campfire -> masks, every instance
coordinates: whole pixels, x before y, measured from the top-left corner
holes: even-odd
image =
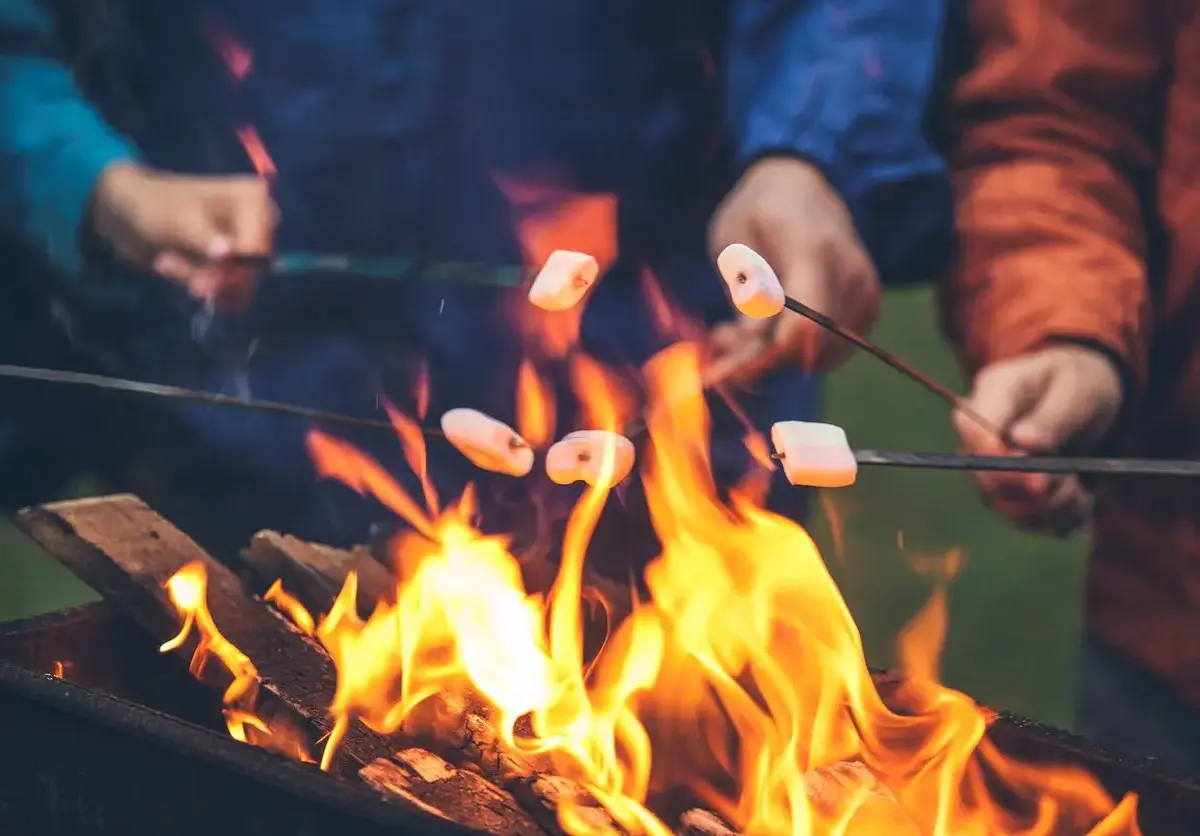
[[[799,525],[762,510],[762,474],[724,495],[713,485],[707,453],[708,422],[696,346],[681,341],[649,363],[642,478],[661,549],[639,592],[595,575],[584,560],[589,538],[617,483],[620,445],[606,443],[568,522],[557,567],[523,561],[504,539],[476,531],[472,495],[442,499],[426,479],[422,497],[411,496],[365,454],[334,436],[313,430],[308,446],[319,473],[382,501],[409,525],[381,555],[341,551],[269,532],[258,535],[240,558],[257,583],[248,584],[133,497],[67,503],[22,512],[22,528],[171,651],[188,656],[194,677],[219,687],[229,736],[321,770],[359,778],[392,800],[480,832],[528,834],[827,834],[831,835],[1138,834],[1134,795],[1114,801],[1095,778],[1076,766],[1021,762],[1004,755],[987,733],[995,714],[929,679],[882,682],[868,671],[858,631],[812,540]],[[632,416],[615,377],[588,361],[574,375],[596,428],[614,435]],[[422,419],[393,413],[398,439],[417,470],[425,459]],[[773,464],[760,439],[749,438],[765,469]]]

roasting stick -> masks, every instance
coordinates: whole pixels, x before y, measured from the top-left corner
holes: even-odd
[[[985,456],[958,454],[900,452],[861,450],[854,453],[859,465],[945,470],[1067,474],[1109,474],[1155,476],[1200,476],[1200,462],[1186,460],[1064,457],[1040,456]],[[0,364],[0,377],[84,386],[149,396],[179,399],[219,406],[287,415],[314,421],[395,432],[393,425],[385,420],[359,418],[354,416],[291,404],[80,372]],[[625,437],[633,438],[645,432],[645,421],[639,417],[625,428]],[[426,435],[444,436],[442,429],[426,427],[422,429]]]

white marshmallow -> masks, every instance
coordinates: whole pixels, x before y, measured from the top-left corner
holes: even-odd
[[[832,424],[791,421],[774,423],[771,432],[772,443],[782,464],[786,478],[793,485],[828,488],[851,486],[856,480],[858,465],[843,428]]]
[[[635,462],[635,451],[631,440],[619,434],[600,430],[588,430],[569,433],[549,449],[546,456],[546,470],[553,482],[563,485],[581,481],[594,487],[602,478],[601,470],[606,455],[613,455],[612,485],[617,485],[629,475]]]
[[[534,452],[524,439],[509,426],[487,415],[472,409],[457,408],[447,411],[441,418],[441,427],[447,440],[470,461],[482,469],[518,477],[528,475],[534,462]]]
[[[596,280],[599,273],[598,261],[590,255],[572,251],[554,250],[546,261],[532,283],[528,296],[530,302],[541,309],[557,312],[568,310],[576,306]]]
[[[742,244],[735,243],[726,247],[717,258],[718,269],[729,289],[734,307],[745,316],[757,319],[774,317],[783,309],[785,302],[785,293],[775,272],[764,258],[752,249]]]

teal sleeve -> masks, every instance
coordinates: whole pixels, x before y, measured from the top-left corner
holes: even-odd
[[[111,128],[78,89],[71,70],[59,56],[59,45],[52,19],[35,0],[0,0],[0,172],[0,231],[42,252],[64,274],[75,277],[81,269],[81,236],[94,186],[101,172],[113,162],[138,158],[135,145]]]

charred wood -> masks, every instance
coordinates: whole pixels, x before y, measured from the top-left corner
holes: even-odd
[[[137,623],[157,642],[166,642],[178,632],[182,623],[165,589],[165,582],[190,562],[201,563],[207,572],[209,610],[222,633],[255,663],[263,693],[271,697],[297,719],[326,733],[331,728],[328,713],[336,685],[335,669],[323,649],[247,593],[239,577],[211,557],[192,540],[134,496],[120,495],[58,503],[25,509],[17,515],[17,526],[73,573]],[[388,739],[359,726],[349,731],[340,750],[345,759],[333,765],[340,771],[351,771],[396,749]],[[195,642],[188,642],[176,652],[190,656]]]
[[[308,542],[272,531],[261,531],[253,537],[250,544],[241,554],[243,561],[249,565],[265,584],[280,580],[287,591],[294,596],[315,616],[327,611],[352,570],[358,576],[358,612],[365,618],[380,600],[392,601],[395,596],[395,579],[390,570],[381,564],[365,549],[345,550]]]
[[[409,748],[396,753],[390,758],[377,760],[360,770],[360,777],[369,784],[384,793],[402,798],[411,804],[462,826],[486,833],[520,836],[544,836],[544,832],[516,803],[512,796],[493,785],[477,774],[457,768],[441,758],[424,750]]]

